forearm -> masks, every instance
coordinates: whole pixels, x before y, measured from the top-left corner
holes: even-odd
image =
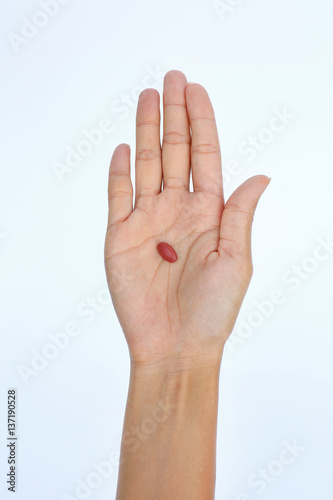
[[[122,441],[117,500],[170,500],[171,498],[185,500],[210,500],[214,499],[215,481],[216,438],[219,372],[220,363],[207,366],[193,366],[174,369],[169,367],[162,369],[155,367],[145,368],[132,365]]]

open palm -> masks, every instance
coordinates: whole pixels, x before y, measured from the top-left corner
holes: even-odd
[[[105,263],[108,282],[114,306],[128,343],[132,362],[153,364],[171,360],[176,363],[199,358],[212,362],[220,357],[225,343],[233,327],[252,275],[251,230],[255,206],[270,180],[265,176],[254,176],[237,189],[225,205],[222,183],[221,155],[213,108],[205,88],[198,84],[187,84],[185,75],[178,71],[170,71],[165,75],[163,95],[163,136],[162,149],[160,142],[160,105],[158,91],[148,88],[140,94],[137,112],[136,135],[135,202],[133,210],[133,190],[130,175],[130,148],[123,143],[115,149],[111,162],[109,182],[109,216],[105,247]],[[165,241],[176,250],[178,258],[173,264],[163,260],[157,251],[157,244]],[[192,175],[193,192],[189,191],[190,171]]]

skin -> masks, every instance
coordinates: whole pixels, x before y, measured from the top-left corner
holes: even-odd
[[[216,429],[219,373],[224,345],[233,328],[253,272],[251,252],[251,230],[254,212],[260,197],[269,183],[269,178],[263,175],[253,177],[244,182],[225,203],[222,182],[221,153],[213,108],[206,90],[200,84],[188,84],[185,75],[177,70],[165,74],[163,93],[163,128],[162,147],[160,140],[160,95],[155,89],[145,89],[139,96],[136,121],[135,191],[130,178],[130,147],[121,143],[112,154],[109,179],[109,213],[105,247],[105,266],[111,297],[128,345],[131,362],[131,373],[122,444],[117,500],[166,499],[210,499],[214,498]],[[174,406],[165,422],[158,424],[154,432],[144,439],[139,438],[139,451],[127,440],[133,429],[152,415],[159,401],[168,397]],[[162,259],[156,248],[160,241],[168,242],[175,250],[179,259],[171,264]],[[189,191],[190,173],[193,181],[193,192]]]

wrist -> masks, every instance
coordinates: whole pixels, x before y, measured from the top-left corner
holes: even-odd
[[[194,354],[176,353],[151,360],[152,361],[137,359],[131,355],[131,373],[136,373],[143,376],[163,375],[164,374],[181,376],[200,373],[219,372],[221,364],[223,352],[223,347],[218,350],[213,350],[215,352]]]
[[[190,402],[217,398],[218,392],[220,369],[220,362],[216,361],[215,363],[201,360],[201,362],[191,362],[181,363],[170,362],[161,364],[151,363],[152,364],[131,362],[130,385],[130,393],[135,394],[138,399],[144,398],[147,404],[153,403],[157,400],[167,400],[176,405],[178,409]]]

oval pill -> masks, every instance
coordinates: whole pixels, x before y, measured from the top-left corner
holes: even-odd
[[[157,245],[157,248],[158,252],[163,259],[170,263],[174,263],[177,259],[177,255],[174,249],[168,244],[164,242],[162,242]]]

